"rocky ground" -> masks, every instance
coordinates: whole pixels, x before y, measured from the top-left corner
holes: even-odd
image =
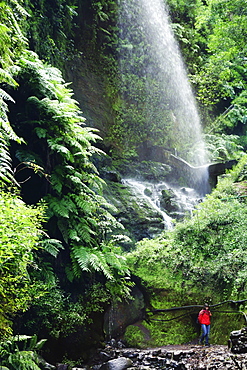
[[[229,350],[227,346],[219,345],[214,345],[207,347],[196,345],[185,345],[183,346],[169,346],[151,349],[141,349],[119,348],[115,349],[109,346],[104,349],[99,351],[92,361],[90,365],[84,368],[74,368],[77,369],[110,370],[122,370],[126,369],[133,370],[163,369],[192,370],[201,370],[228,369],[232,370],[236,369],[247,370],[247,354],[234,354]]]

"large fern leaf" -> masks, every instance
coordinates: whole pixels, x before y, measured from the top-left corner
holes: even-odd
[[[79,266],[82,272],[83,271],[89,271],[89,253],[87,249],[85,247],[77,245],[72,245],[72,254],[74,262],[74,263],[76,262]]]
[[[112,279],[113,277],[110,268],[107,264],[103,253],[99,251],[95,250],[91,251],[84,247],[75,245],[72,247],[72,251],[74,260],[74,264],[77,263],[81,270],[84,271],[97,271],[103,273],[107,278],[108,279]]]
[[[48,239],[41,240],[39,243],[39,244],[44,250],[50,254],[56,258],[60,250],[64,248],[61,241],[56,239],[52,239],[46,238]]]

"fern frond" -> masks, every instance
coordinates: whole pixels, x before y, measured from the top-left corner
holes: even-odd
[[[19,86],[18,85],[18,84],[14,79],[10,73],[8,71],[1,68],[0,69],[0,82],[3,83],[3,82],[15,87]],[[14,99],[8,94],[4,91],[5,90],[0,89],[0,96],[5,100],[9,100],[13,102],[14,102]]]
[[[54,257],[57,257],[58,253],[59,253],[60,249],[64,249],[61,241],[56,239],[44,239],[46,240],[42,240],[39,242],[39,246]]]
[[[61,217],[69,219],[69,211],[66,206],[66,201],[57,199],[58,198],[52,197],[47,197],[49,208],[54,212],[52,213],[58,217]]]
[[[73,162],[73,157],[71,153],[68,148],[67,149],[64,145],[58,144],[55,140],[51,139],[48,139],[50,140],[47,140],[49,147],[54,151],[63,155],[68,160]]]
[[[10,140],[16,141],[16,142],[20,144],[25,142],[24,141],[24,140],[18,136],[16,134],[12,128],[9,122],[7,121],[6,121],[0,117],[0,130],[2,127],[3,132],[2,133],[4,132],[5,136],[6,137]]]
[[[41,127],[37,127],[33,130],[35,131],[37,136],[40,138],[45,138],[47,135],[47,129]],[[39,123],[40,125],[40,122]]]
[[[85,195],[79,195],[73,194],[75,195],[72,195],[74,201],[77,207],[83,211],[83,212],[87,214],[91,214],[92,210],[92,204],[88,201],[90,200],[85,200]]]
[[[67,210],[73,214],[73,215],[77,215],[78,213],[78,208],[76,206],[70,193],[67,194],[67,195],[63,197],[62,203],[66,206]]]
[[[28,41],[26,37],[23,34],[15,17],[13,13],[12,12],[8,12],[9,14],[9,18],[12,24],[12,28],[14,31],[19,42],[20,43],[24,45],[28,45]]]
[[[12,5],[13,3],[13,5],[21,16],[24,17],[28,17],[30,16],[28,12],[20,5],[20,1],[14,0],[9,0]]]
[[[63,183],[61,180],[61,176],[56,173],[52,173],[51,176],[51,183],[54,190],[59,194],[61,194],[62,193]]]
[[[73,245],[75,246],[72,246],[72,250],[74,259],[77,263],[82,271],[97,271],[103,273],[106,277],[107,279],[111,280],[113,277],[110,269],[106,262],[104,255],[102,252],[95,250],[91,251],[86,248],[77,246]]]
[[[120,254],[117,254],[111,251],[107,251],[109,252],[104,253],[106,260],[107,264],[111,266],[113,268],[117,270],[117,272],[123,275],[125,275],[129,273],[128,266],[127,268],[126,258]]]
[[[77,233],[81,240],[87,244],[90,244],[92,241],[92,237],[91,235],[95,233],[90,229],[90,227],[84,223],[83,224],[82,222],[75,226],[75,231],[76,229]]]
[[[18,185],[14,177],[14,173],[12,167],[12,159],[11,159],[8,146],[6,144],[6,140],[4,139],[5,133],[5,131],[1,136],[2,130],[0,127],[0,179],[5,183],[14,183]]]
[[[112,280],[113,278],[113,276],[110,268],[106,261],[104,254],[100,251],[95,250],[94,253],[90,253],[89,265],[91,266],[94,271],[102,272],[105,276],[107,279]]]
[[[89,253],[87,249],[81,246],[76,245],[72,245],[72,256],[74,257],[74,261],[76,261],[82,271],[89,271]]]
[[[62,235],[65,242],[68,243],[69,236],[68,235],[69,225],[68,220],[63,218],[64,219],[59,218],[57,222],[57,224],[58,228]]]
[[[74,176],[68,175],[67,177],[75,186],[77,185],[81,185],[81,180],[78,176]]]
[[[81,273],[81,271],[76,263],[76,267],[74,272],[73,266],[68,265],[65,267],[65,271],[67,279],[68,279],[70,283],[71,282],[73,281],[75,277],[80,277]]]
[[[69,229],[71,230],[68,230],[68,236],[70,240],[79,242],[80,241],[80,237],[78,235],[77,231],[73,229]]]
[[[24,149],[20,149],[16,151],[16,157],[19,161],[20,163],[27,162],[37,163],[41,164],[41,160],[39,156],[35,153],[30,151],[28,151]]]

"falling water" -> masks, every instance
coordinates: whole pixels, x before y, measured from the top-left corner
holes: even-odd
[[[136,109],[142,116],[146,123],[147,137],[155,144],[162,145],[197,167],[206,163],[204,147],[201,132],[201,126],[196,104],[191,87],[188,81],[186,72],[177,43],[170,25],[168,12],[162,0],[119,0],[119,21],[118,26],[120,30],[120,59],[119,63],[121,75],[121,85],[122,93],[126,101],[126,108]],[[191,148],[197,146],[197,155],[191,156]],[[133,126],[135,117],[130,118],[126,115]]]
[[[173,229],[175,218],[179,218],[180,214],[182,218],[186,215],[192,215],[192,212],[197,204],[200,202],[200,196],[194,189],[188,188],[181,188],[173,187],[169,184],[165,182],[153,183],[153,182],[137,180],[132,178],[127,179],[123,179],[123,183],[130,187],[135,194],[137,199],[141,200],[143,199],[155,210],[162,215],[163,219],[164,229],[169,230]],[[174,219],[171,218],[168,214],[166,210],[162,210],[161,202],[163,190],[170,190],[176,202],[176,212],[177,217],[173,214]]]
[[[171,217],[165,212],[161,210],[160,203],[160,198],[159,200],[160,195],[158,192],[158,190],[154,184],[150,183],[146,183],[132,179],[124,179],[123,183],[132,188],[132,189],[137,197],[137,199],[143,198],[149,205],[150,203],[151,208],[155,210],[162,216],[163,220],[164,228],[169,230],[173,228],[173,222]],[[148,186],[152,188],[152,196],[150,196],[146,195],[145,190],[146,190]]]

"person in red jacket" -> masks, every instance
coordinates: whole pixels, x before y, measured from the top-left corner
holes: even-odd
[[[209,346],[209,335],[210,331],[211,317],[212,315],[207,304],[205,304],[204,309],[202,309],[199,313],[198,317],[198,321],[201,325],[202,333],[202,335],[199,342],[202,345],[205,338],[205,345],[208,346]]]

